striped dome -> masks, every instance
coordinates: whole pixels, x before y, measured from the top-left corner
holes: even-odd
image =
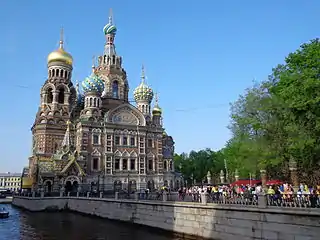
[[[82,88],[84,92],[88,92],[93,91],[97,92],[102,93],[104,89],[104,84],[103,80],[102,80],[94,73],[92,73],[89,77],[85,78],[85,79],[82,83]]]
[[[103,31],[105,35],[110,34],[116,34],[117,30],[116,26],[111,23],[109,23],[105,25],[103,29]]]

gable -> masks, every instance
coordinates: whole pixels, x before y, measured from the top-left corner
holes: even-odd
[[[146,121],[142,113],[136,108],[129,104],[124,104],[114,109],[109,111],[106,115],[106,119],[105,117],[106,122],[122,125],[127,125],[144,126],[146,125]]]

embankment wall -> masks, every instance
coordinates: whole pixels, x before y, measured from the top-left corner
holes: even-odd
[[[210,239],[233,240],[247,240],[251,239],[276,240],[320,240],[320,213],[319,209],[279,208],[262,208],[237,205],[222,205],[193,203],[148,201],[116,200],[112,199],[61,197],[33,198],[16,196],[13,200],[13,205],[32,211],[58,210],[62,210],[66,209],[84,214],[93,215],[105,218],[129,222],[148,226],[158,228],[191,236],[191,235]]]

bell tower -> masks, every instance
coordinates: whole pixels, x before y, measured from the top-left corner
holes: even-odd
[[[39,106],[35,121],[32,127],[34,150],[33,154],[51,156],[58,148],[61,144],[66,128],[66,123],[70,118],[71,112],[76,103],[76,91],[71,81],[73,65],[73,57],[64,49],[63,30],[61,30],[59,45],[58,49],[52,52],[48,55],[47,62],[48,74],[47,79],[41,89],[40,94],[40,106]]]
[[[112,11],[110,9],[109,22],[104,26],[103,30],[106,40],[103,55],[98,57],[98,65],[96,68],[96,73],[104,82],[104,90],[102,94],[102,99],[109,99],[105,102],[119,101],[124,102],[128,102],[129,84],[128,84],[126,72],[122,66],[122,56],[117,55],[116,48],[114,43],[117,29],[113,21]]]

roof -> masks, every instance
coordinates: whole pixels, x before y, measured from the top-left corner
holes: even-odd
[[[12,173],[8,172],[6,173],[0,173],[0,177],[21,177],[22,175],[22,173]]]

